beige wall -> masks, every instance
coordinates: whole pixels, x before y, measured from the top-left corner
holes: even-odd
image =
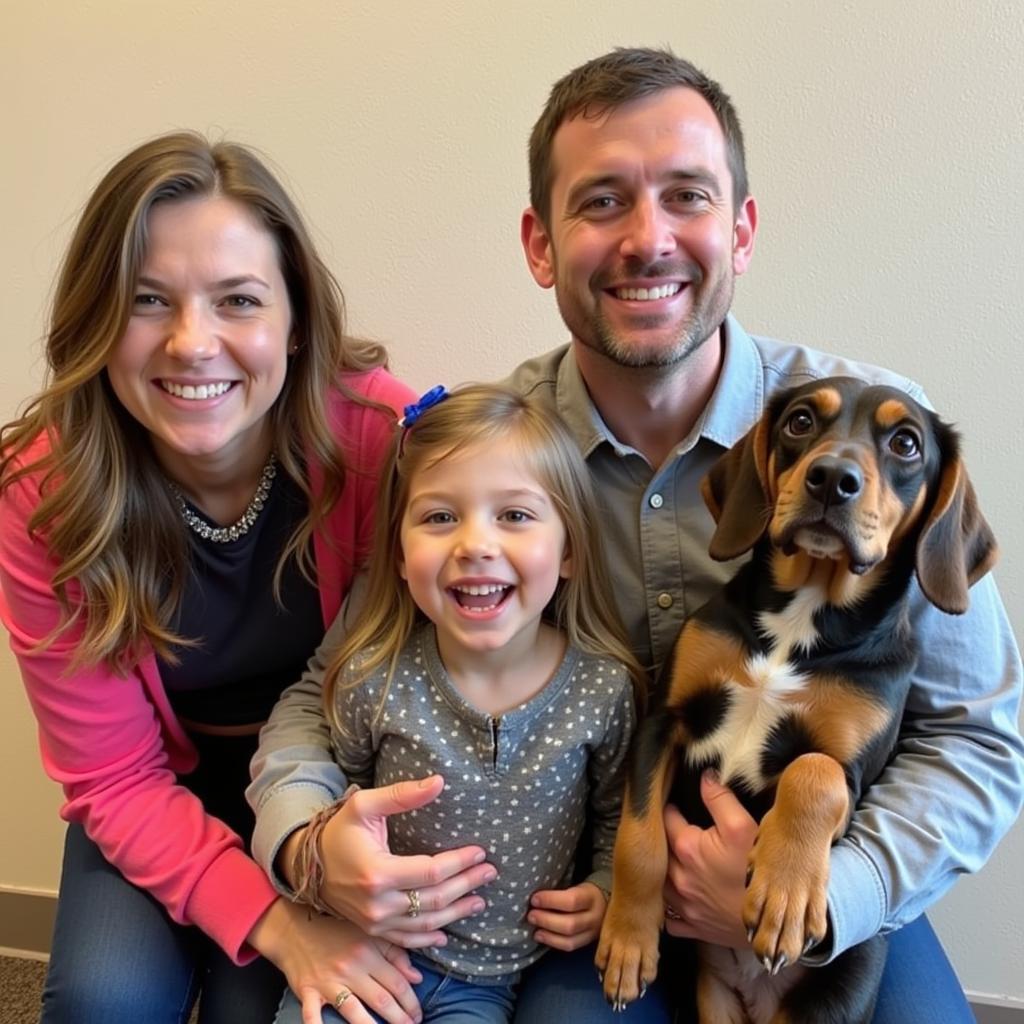
[[[173,127],[191,126],[256,144],[272,156],[299,196],[345,289],[356,329],[390,343],[398,372],[416,386],[496,376],[565,336],[550,296],[532,285],[519,250],[517,222],[526,194],[525,138],[553,80],[571,66],[616,44],[668,43],[706,68],[732,91],[746,125],[752,186],[761,203],[761,232],[754,267],[738,287],[737,309],[747,327],[890,365],[922,379],[938,408],[964,427],[972,473],[1005,552],[998,576],[1018,634],[1024,621],[1021,371],[1017,333],[1024,317],[1021,281],[1024,5],[1017,0],[909,0],[844,4],[805,0],[665,0],[661,2],[408,0],[226,0],[160,5],[127,0],[0,0],[0,273],[5,299],[0,415],[8,417],[39,379],[39,337],[54,267],[80,203],[107,165],[137,140]],[[1019,825],[980,878],[963,881],[933,915],[965,983],[972,992],[1024,1000],[1023,880],[1024,832]],[[0,743],[6,767],[1,802],[0,887],[53,889],[59,870],[56,793],[37,769],[33,725],[7,652],[0,659]]]

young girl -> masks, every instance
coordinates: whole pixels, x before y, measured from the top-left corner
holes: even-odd
[[[570,950],[593,940],[601,927],[610,880],[610,858],[620,810],[624,761],[644,680],[613,611],[596,526],[597,511],[585,465],[573,440],[556,416],[511,391],[473,385],[448,396],[438,387],[406,410],[379,500],[375,547],[364,610],[327,668],[324,696],[336,758],[352,784],[382,786],[436,772],[445,778],[445,791],[432,805],[389,819],[390,850],[399,854],[427,854],[466,843],[484,846],[498,877],[480,890],[486,909],[446,928],[446,942],[413,957],[424,980],[415,988],[426,1021],[508,1021],[518,975],[551,945]],[[594,859],[588,879],[572,887],[573,858],[588,809],[594,827]],[[315,903],[318,823],[313,823],[300,854]],[[358,998],[343,988],[334,1003],[347,1020],[365,1020]],[[299,1003],[289,993],[278,1017],[280,1023],[299,1020]],[[418,891],[407,891],[409,916],[421,913]]]

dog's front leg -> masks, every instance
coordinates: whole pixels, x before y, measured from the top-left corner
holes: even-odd
[[[667,872],[668,850],[662,815],[675,758],[668,739],[671,718],[663,711],[651,714],[642,722],[634,741],[622,815],[615,843],[611,900],[603,924],[595,962],[602,975],[605,997],[617,1010],[641,996],[656,977],[660,933],[664,917],[663,888]]]
[[[825,937],[827,925],[827,887],[831,844],[844,832],[850,813],[850,797],[843,768],[834,758],[820,752],[800,755],[784,769],[778,783],[774,804],[763,818],[749,860],[749,873],[743,915],[755,955],[771,973],[796,962],[805,951]]]

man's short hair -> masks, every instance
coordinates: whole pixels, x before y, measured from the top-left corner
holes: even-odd
[[[718,84],[689,62],[676,56],[668,49],[638,48],[618,48],[577,67],[555,83],[545,107],[530,135],[529,152],[531,205],[545,224],[549,223],[553,174],[552,149],[555,133],[564,122],[578,116],[596,118],[629,102],[675,87],[693,88],[708,102],[720,123],[726,143],[727,160],[732,178],[734,206],[737,210],[748,194],[743,136],[738,116],[729,97]]]

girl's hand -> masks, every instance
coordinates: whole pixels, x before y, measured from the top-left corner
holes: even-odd
[[[595,941],[598,937],[606,909],[606,900],[603,892],[591,882],[585,882],[563,890],[544,890],[535,892],[531,899],[531,908],[527,915],[527,921],[536,927],[534,937],[538,942],[563,951],[572,951]]]
[[[319,894],[326,904],[368,934],[412,949],[445,944],[446,938],[441,929],[452,922],[482,911],[486,902],[472,891],[496,878],[496,869],[485,862],[486,851],[474,845],[433,855],[393,856],[388,847],[387,816],[424,806],[435,799],[443,790],[443,777],[436,775],[424,779],[399,783],[384,788],[366,789],[354,793],[324,828],[321,843],[325,879]],[[290,870],[301,829],[282,846],[280,865],[291,886],[296,886]],[[414,902],[409,890],[416,890],[419,913],[409,916]]]
[[[373,1024],[367,1007],[391,1024],[417,1024],[423,1016],[410,984],[421,980],[421,975],[410,963],[405,951],[392,943],[368,937],[351,923],[320,915],[309,917],[307,908],[280,898],[267,909],[248,936],[249,943],[270,960],[284,973],[290,987],[301,1003],[303,1024],[322,1024],[322,1007],[334,1005],[339,993],[351,991],[338,1011],[349,1024]]]
[[[713,819],[713,826],[706,830],[689,824],[673,805],[666,806],[664,819],[669,848],[669,867],[664,893],[666,909],[666,929],[671,935],[692,938],[734,948],[748,947],[742,912],[748,856],[757,832],[757,824],[727,787],[722,786],[710,772],[705,772],[701,781],[701,796]]]

